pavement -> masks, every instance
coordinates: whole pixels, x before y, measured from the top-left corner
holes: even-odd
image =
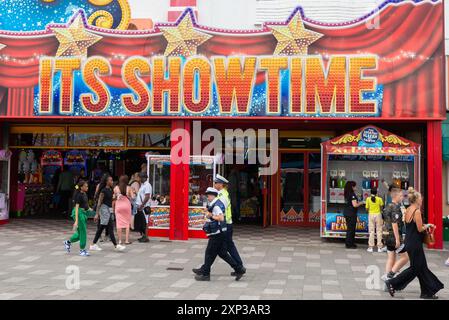
[[[71,221],[61,220],[14,219],[10,224],[0,226],[0,300],[15,299],[72,299],[76,300],[91,299],[190,299],[275,300],[279,299],[384,300],[392,299],[383,289],[383,282],[379,279],[383,272],[387,253],[368,253],[366,243],[360,243],[358,250],[347,250],[341,241],[320,239],[318,229],[275,227],[264,229],[258,226],[235,226],[235,241],[247,268],[247,273],[239,282],[230,276],[231,268],[218,258],[213,268],[210,282],[195,282],[191,269],[202,264],[207,240],[172,241],[156,238],[145,244],[135,242],[127,247],[124,252],[114,252],[111,242],[101,243],[104,251],[91,253],[90,257],[78,257],[78,245],[74,244],[71,255],[64,252],[63,241],[71,236]],[[429,267],[447,287],[439,292],[440,299],[449,299],[449,268],[443,264],[449,254],[447,250],[426,250]],[[419,284],[417,278],[402,292],[398,293],[394,299],[417,299],[419,295]],[[96,227],[91,221],[88,226],[88,239],[92,241]],[[132,240],[137,239],[137,234],[132,234]]]

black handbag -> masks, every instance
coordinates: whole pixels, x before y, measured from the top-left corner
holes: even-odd
[[[219,222],[220,221],[214,220],[209,220],[211,221],[207,221],[203,226],[203,231],[208,235],[214,234],[217,233],[218,230],[221,230],[221,226]]]

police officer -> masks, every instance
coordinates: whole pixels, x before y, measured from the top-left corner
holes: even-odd
[[[209,239],[205,254],[205,260],[201,268],[192,270],[196,275],[194,280],[201,281],[210,281],[210,269],[215,260],[218,255],[234,269],[235,273],[234,273],[236,281],[240,280],[244,273],[241,267],[237,263],[229,254],[226,249],[226,241],[225,237],[226,231],[225,208],[224,204],[218,199],[218,191],[214,188],[209,187],[205,193],[208,199],[207,213],[206,216],[210,220],[205,224],[209,224],[207,228],[205,225],[205,230]]]
[[[225,208],[225,214],[227,227],[226,238],[226,242],[227,250],[231,257],[236,261],[243,272],[246,273],[246,269],[243,267],[243,263],[235,244],[232,237],[233,235],[232,209],[230,197],[227,188],[229,181],[221,175],[217,174],[214,181],[214,187],[219,191],[218,197],[220,201],[224,204]],[[235,276],[235,274],[233,273],[230,275]]]

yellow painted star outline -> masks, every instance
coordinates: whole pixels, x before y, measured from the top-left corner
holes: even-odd
[[[64,27],[53,27],[52,30],[56,37],[59,42],[59,46],[56,53],[56,57],[65,56],[63,57],[74,56],[81,56],[86,57],[88,47],[89,47],[102,39],[102,37],[87,31],[81,14],[78,14],[74,19],[68,26]]]
[[[298,11],[286,25],[278,26],[273,25],[268,27],[271,31],[273,35],[277,40],[277,45],[274,52],[275,55],[306,55],[308,52],[308,47],[314,42],[324,35],[314,31],[305,29],[301,15]]]
[[[197,54],[197,47],[205,42],[213,36],[196,30],[193,26],[192,15],[187,13],[182,19],[176,26],[170,27],[159,27],[164,36],[168,43],[164,55],[167,56],[173,55],[176,56],[181,56],[188,57]]]

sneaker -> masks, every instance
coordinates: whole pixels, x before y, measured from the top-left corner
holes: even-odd
[[[116,246],[116,250],[119,251],[123,251],[127,248],[123,245],[119,244]]]
[[[70,253],[71,247],[71,242],[67,240],[65,241],[64,242],[65,249],[67,253]]]
[[[94,244],[90,246],[90,251],[102,251],[102,248],[97,245],[98,244]]]
[[[372,253],[373,253],[373,248],[372,247],[368,247],[367,252]]]
[[[82,256],[90,256],[90,254],[85,250],[80,250],[80,251],[79,255]]]
[[[445,265],[449,267],[449,260],[448,258],[445,262]]]
[[[390,271],[387,275],[387,279],[391,279],[395,277],[397,274],[397,273],[391,271],[391,273]]]
[[[378,248],[377,252],[380,253],[385,252],[384,248]]]
[[[196,275],[195,278],[196,281],[210,281],[210,275],[206,275],[200,274],[202,275]]]
[[[380,249],[381,251],[379,252],[387,252],[388,251],[386,246],[385,246]]]

